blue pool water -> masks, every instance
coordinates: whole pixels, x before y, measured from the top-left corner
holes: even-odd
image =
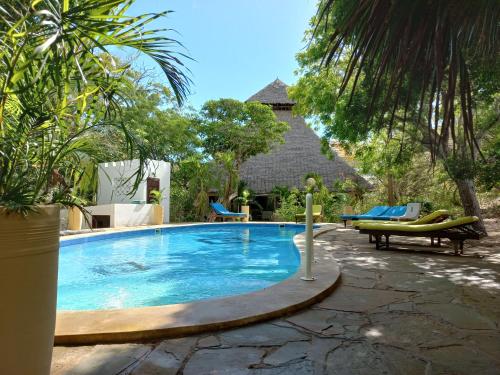
[[[82,239],[70,239],[61,242],[59,266],[58,310],[91,310],[162,305],[241,294],[261,289],[286,279],[297,271],[300,264],[300,256],[293,242],[293,235],[304,231],[304,225],[271,225],[221,224],[171,228],[165,228],[158,232],[147,230],[110,234]]]

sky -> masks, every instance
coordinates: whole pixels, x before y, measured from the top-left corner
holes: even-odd
[[[298,79],[293,73],[298,67],[294,56],[305,47],[303,36],[308,24],[316,9],[316,0],[138,0],[128,12],[131,15],[168,10],[175,11],[167,17],[154,22],[151,27],[173,29],[177,32],[165,33],[169,37],[173,37],[183,43],[187,53],[194,61],[185,60],[191,72],[190,77],[193,81],[187,103],[197,109],[208,99],[229,98],[244,100],[277,78],[290,85]],[[138,65],[156,69],[153,61],[146,58],[139,58]],[[158,69],[158,81],[163,79]]]

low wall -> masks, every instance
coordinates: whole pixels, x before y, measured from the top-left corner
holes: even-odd
[[[110,216],[110,228],[146,225],[153,224],[153,204],[107,204],[105,205],[91,206],[86,208],[90,215],[106,215]],[[88,223],[84,219],[83,228],[89,228]],[[89,221],[91,224],[91,220],[89,216]]]

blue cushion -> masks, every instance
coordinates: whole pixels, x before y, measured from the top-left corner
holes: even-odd
[[[407,207],[405,206],[395,206],[393,207],[392,207],[383,214],[383,215],[373,218],[373,220],[391,220],[391,218],[396,218],[404,215],[406,211]]]
[[[225,216],[246,216],[246,214],[242,213],[235,213],[227,210],[222,204],[218,203],[211,203],[210,205],[215,211],[218,215]]]
[[[344,220],[352,220],[371,219],[372,217],[376,217],[385,213],[391,207],[387,206],[376,206],[374,207],[364,214],[354,215],[340,215],[341,219]]]

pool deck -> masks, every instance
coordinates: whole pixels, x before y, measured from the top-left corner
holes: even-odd
[[[320,301],[333,292],[340,275],[339,266],[332,256],[319,249],[315,255],[314,274],[316,281],[305,281],[300,278],[305,274],[304,234],[294,236],[294,241],[301,255],[301,265],[298,272],[284,281],[258,291],[236,296],[187,303],[148,307],[109,310],[69,311],[58,312],[56,324],[55,345],[76,345],[106,343],[116,343],[177,337],[236,327],[271,319],[295,312]],[[91,236],[101,236],[103,232],[82,234],[70,238],[83,238]],[[323,227],[314,231],[314,236],[318,236],[330,227]],[[103,233],[118,233],[137,229],[107,231]],[[160,228],[168,226],[156,226],[153,228]]]
[[[412,374],[465,374],[500,374],[500,219],[487,220],[489,237],[466,243],[466,257],[430,252],[429,242],[421,239],[393,242],[403,250],[378,251],[355,231],[341,226],[316,238],[315,246],[336,259],[342,269],[342,279],[332,294],[319,303],[287,316],[245,327],[170,339],[134,343],[54,348],[52,375],[150,375],[157,374],[202,375],[206,374],[291,375]],[[445,245],[441,250],[453,251]]]

